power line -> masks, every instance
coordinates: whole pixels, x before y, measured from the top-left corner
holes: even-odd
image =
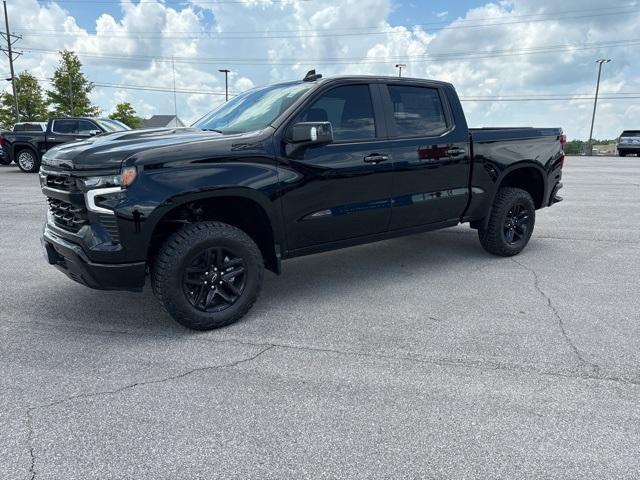
[[[246,2],[241,0],[214,0],[216,1],[206,0],[203,1],[199,0],[199,4],[215,5],[220,4],[246,4]],[[88,0],[35,0],[39,3],[79,3],[86,4]],[[91,0],[91,3],[98,4],[121,4],[121,0]],[[158,4],[163,6],[167,5],[155,0],[139,0],[133,4],[135,5],[140,4]],[[290,0],[270,0],[270,3],[289,3]],[[186,5],[191,5],[188,1],[179,1],[175,3]],[[309,2],[314,0],[297,0],[301,2]]]
[[[502,18],[512,19],[538,17],[551,17],[555,19],[560,15],[566,15],[576,13],[584,14],[587,12],[611,12],[617,9],[622,9],[633,8],[633,5],[625,4],[626,5],[613,6],[605,8],[601,8],[574,10],[569,10],[531,14],[511,15]],[[326,29],[269,30],[268,33],[298,33],[303,34],[307,33],[331,31],[357,31],[378,30],[380,26],[371,26],[367,27],[334,27]],[[177,31],[157,30],[135,31],[130,30],[126,32],[131,34],[146,33],[178,33],[182,34],[193,33],[203,33],[203,30],[191,31]],[[400,26],[408,28],[419,26],[444,25],[448,25],[452,23],[450,20],[432,22],[404,24],[397,24],[392,27]],[[454,20],[457,24],[472,23],[490,20],[495,21],[496,16],[466,19],[460,18]],[[250,30],[244,31],[234,31],[222,32],[229,34],[247,34],[262,33],[262,31]],[[42,32],[50,32],[55,33],[61,31],[56,29],[37,29]],[[85,30],[85,32],[93,34],[98,32],[95,30]],[[634,13],[637,11],[633,9],[629,12]],[[21,27],[29,29],[32,27]]]
[[[514,102],[537,101],[587,101],[592,102],[595,98],[594,96],[588,97],[583,97],[577,98],[568,96],[566,97],[540,98],[541,97],[531,98],[526,97],[520,98],[496,98],[492,99],[488,98],[460,97],[460,101],[477,102]],[[619,100],[640,99],[640,96],[632,96],[612,97],[599,95],[601,96],[597,97],[601,100]]]
[[[185,64],[217,64],[222,63],[234,65],[247,65],[251,66],[262,65],[291,65],[308,64],[321,65],[352,64],[384,64],[396,61],[423,62],[432,62],[458,60],[470,60],[487,58],[506,57],[535,54],[554,53],[566,51],[589,50],[603,48],[612,48],[636,45],[640,45],[640,37],[639,39],[619,40],[579,44],[552,45],[517,49],[494,50],[489,52],[483,51],[465,51],[418,55],[392,56],[383,59],[360,57],[350,57],[289,59],[249,58],[245,59],[228,57],[174,57],[175,62]],[[171,62],[172,57],[141,55],[114,55],[75,51],[77,55],[90,58],[100,58],[130,61],[146,61]],[[58,53],[58,50],[30,47],[25,47],[26,51],[48,53]]]
[[[233,40],[276,39],[298,38],[302,35],[309,35],[315,37],[342,37],[363,35],[362,31],[339,33],[335,30],[329,29],[309,30],[287,31],[282,35],[275,35],[271,32],[247,32],[255,35],[236,35],[243,32],[175,32],[179,33],[195,33],[199,35],[181,35],[177,36],[165,35],[169,32],[153,31],[145,32],[155,35],[141,35],[142,32],[135,34],[131,32],[120,33],[116,32],[86,32],[93,34],[103,34],[109,38],[129,38],[136,37],[150,39],[172,39],[193,40],[200,39]],[[454,30],[472,28],[480,28],[536,22],[543,22],[572,19],[577,19],[630,14],[637,13],[636,9],[623,11],[609,11],[596,14],[584,14],[569,16],[561,16],[555,15],[550,18],[544,18],[514,21],[487,23],[472,25],[451,25],[430,29],[432,31]],[[42,36],[60,38],[78,36],[78,32],[64,32],[56,30],[34,32],[23,28],[19,30],[24,37],[38,37]],[[389,29],[377,31],[367,31],[367,35],[403,35],[407,32],[394,30],[399,26],[410,28],[427,25],[425,24],[406,24],[393,26]]]
[[[494,95],[478,95],[460,96],[461,101],[486,102],[513,102],[534,101],[538,100],[543,101],[592,101],[595,96],[591,93],[564,93],[528,94]],[[94,86],[104,88],[112,88],[128,90],[135,90],[166,93],[171,93],[175,89],[168,87],[150,86],[97,82],[91,82]],[[611,100],[621,100],[636,99],[640,98],[640,92],[612,92],[600,95],[598,99]],[[196,94],[216,96],[225,96],[225,92],[211,90],[197,89],[176,89],[174,92],[184,94]],[[37,77],[37,80],[45,82],[52,82],[50,78]],[[234,96],[242,92],[228,92]]]

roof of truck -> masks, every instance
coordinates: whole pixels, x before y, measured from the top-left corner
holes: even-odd
[[[336,76],[323,77],[312,82],[322,83],[327,81],[344,80],[360,80],[369,81],[376,80],[380,81],[407,82],[407,83],[414,82],[430,82],[448,85],[451,85],[451,83],[443,81],[423,78],[390,76],[370,75],[338,75]]]

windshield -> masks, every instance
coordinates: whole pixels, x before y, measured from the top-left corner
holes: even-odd
[[[623,134],[622,132],[621,137],[640,137],[640,131],[623,131]]]
[[[313,86],[309,83],[290,83],[267,86],[251,90],[235,97],[198,121],[192,126],[203,129],[219,131],[223,133],[240,133],[262,129],[269,125],[283,112],[289,107],[304,93]]]
[[[97,123],[99,123],[102,128],[107,132],[112,132],[130,130],[130,127],[121,122],[117,120],[109,119],[96,119]]]

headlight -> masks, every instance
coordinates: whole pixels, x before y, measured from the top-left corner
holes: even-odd
[[[100,188],[117,187],[127,188],[134,182],[137,176],[137,171],[136,167],[124,167],[119,175],[97,176],[86,177],[81,180],[83,185],[87,190]]]

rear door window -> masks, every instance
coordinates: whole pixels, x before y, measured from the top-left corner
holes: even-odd
[[[393,120],[398,137],[435,136],[445,132],[448,126],[443,106],[438,89],[427,87],[404,85],[387,85],[393,108]]]

